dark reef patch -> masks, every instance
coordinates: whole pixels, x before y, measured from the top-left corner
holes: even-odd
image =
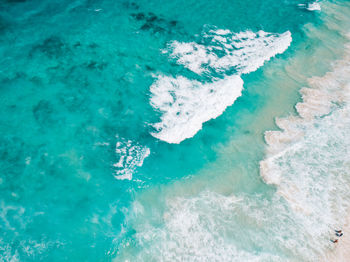
[[[45,54],[46,55],[51,58],[57,58],[63,55],[68,51],[68,48],[63,41],[59,37],[55,36],[51,36],[43,41],[43,43],[34,46],[30,52],[30,56],[34,55],[32,54],[38,51]]]
[[[54,122],[53,115],[53,107],[49,101],[45,100],[40,100],[36,106],[34,106],[32,111],[35,119],[38,123],[39,124],[45,126]]]
[[[25,72],[21,72],[21,71],[19,72],[13,72],[10,74],[8,74],[0,75],[0,82],[4,84],[7,84],[14,83],[18,80],[24,79],[28,76],[27,75]],[[2,87],[1,85],[0,88]]]
[[[158,20],[161,20],[153,13],[148,13],[147,19],[146,17],[147,22],[154,22]]]
[[[3,0],[7,3],[22,3],[28,1],[26,0]]]
[[[152,29],[152,24],[147,22],[143,24],[140,29],[143,30],[148,30]]]
[[[99,47],[99,45],[95,43],[92,43],[87,46],[90,48],[95,49]]]
[[[153,71],[156,70],[152,67],[148,65],[145,65],[145,69],[148,71]]]
[[[0,15],[0,33],[4,32],[9,26],[10,25],[9,22],[2,17]]]
[[[103,70],[108,64],[104,62],[101,62],[91,61],[83,65],[87,68],[91,70]]]
[[[178,22],[179,21],[171,20],[169,23],[170,25],[174,27],[177,26]]]
[[[145,19],[145,14],[143,13],[135,13],[131,14],[132,17],[137,20],[140,21]]]
[[[176,26],[177,28],[178,22],[175,20],[167,20],[164,18],[160,16],[158,16],[151,12],[146,13],[140,12],[136,13],[132,13],[130,16],[138,22],[143,22],[142,27],[141,25],[140,30],[145,31],[151,31],[154,33],[162,33],[171,32]]]
[[[81,47],[82,46],[80,42],[78,42],[74,44],[73,47],[76,48]]]
[[[2,161],[2,165],[0,165],[0,171],[2,175],[4,182],[8,182],[16,178],[23,173],[23,169],[25,168],[25,164],[23,152],[26,152],[26,146],[24,142],[21,138],[11,135],[5,135],[0,138],[0,158]],[[2,183],[5,185],[9,186],[9,183]]]

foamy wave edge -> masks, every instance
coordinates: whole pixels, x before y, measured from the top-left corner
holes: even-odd
[[[162,113],[160,122],[153,124],[157,132],[151,132],[152,136],[169,143],[180,143],[184,140],[192,137],[202,128],[202,124],[221,115],[227,107],[232,105],[236,99],[240,96],[243,89],[243,82],[240,76],[255,71],[273,57],[284,52],[290,46],[292,39],[290,31],[280,34],[275,34],[262,31],[255,33],[250,31],[234,33],[228,30],[216,29],[218,30],[210,30],[202,35],[203,39],[210,40],[210,45],[199,44],[194,42],[184,43],[172,41],[165,52],[179,64],[200,75],[204,72],[208,73],[212,71],[222,76],[223,80],[213,76],[214,81],[204,83],[181,76],[174,77],[163,75],[155,76],[156,80],[150,88],[152,96],[150,100],[151,106]],[[228,76],[227,71],[232,69],[236,70],[236,74]]]
[[[349,174],[350,162],[347,156],[350,149],[350,34],[344,36],[349,43],[345,45],[345,53],[342,59],[336,61],[332,66],[332,70],[321,77],[313,77],[308,80],[309,88],[303,88],[299,91],[302,96],[302,102],[296,104],[295,109],[299,115],[276,119],[276,125],[282,130],[265,132],[265,139],[267,146],[265,159],[260,162],[260,174],[264,181],[277,187],[277,194],[283,197],[294,211],[296,215],[302,218],[306,228],[313,227],[318,229],[313,231],[312,240],[318,239],[319,243],[318,252],[318,261],[347,261],[350,255],[350,239],[347,235],[341,238],[338,245],[327,244],[328,239],[334,239],[334,228],[342,228],[346,235],[350,230],[350,179]],[[301,158],[296,161],[288,162],[292,157],[300,154]],[[310,137],[310,132],[314,140],[311,144],[307,142]],[[314,144],[314,141],[323,141],[320,145]],[[316,152],[314,161],[310,161]],[[306,160],[302,160],[302,156],[306,156]],[[286,163],[293,167],[285,167]],[[290,170],[297,171],[289,174]],[[295,164],[302,164],[297,168]],[[324,152],[326,148],[330,152]],[[313,149],[308,146],[314,145]]]
[[[154,126],[159,132],[150,133],[155,137],[169,143],[179,143],[186,139],[194,136],[202,128],[202,124],[221,115],[227,107],[232,105],[236,99],[240,96],[243,88],[243,81],[240,76],[234,75],[218,81],[204,84],[195,80],[190,80],[184,77],[180,76],[176,78],[165,76],[159,76],[157,80],[151,87],[151,91],[154,95],[151,99],[151,105],[164,113],[161,117],[161,122],[154,124]]]
[[[275,123],[281,131],[266,131],[264,135],[265,141],[267,145],[266,152],[266,159],[260,162],[260,174],[266,183],[278,185],[281,178],[272,176],[273,168],[270,167],[269,162],[284,153],[289,146],[298,147],[297,141],[303,137],[304,133],[301,127],[309,125],[317,118],[330,114],[336,105],[344,105],[346,110],[350,105],[350,43],[345,46],[345,54],[344,58],[335,62],[332,70],[321,77],[313,77],[308,80],[309,87],[305,87],[300,90],[302,101],[296,104],[295,108],[298,114],[297,116],[291,116],[283,118],[276,118]],[[350,34],[346,36],[350,40]]]

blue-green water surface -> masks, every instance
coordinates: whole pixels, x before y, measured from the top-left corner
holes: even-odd
[[[220,150],[234,139],[248,137],[244,140],[245,154],[238,149],[231,152],[230,161],[218,165],[223,169],[246,170],[228,182],[210,172],[202,178],[246,194],[273,194],[274,190],[263,183],[259,176],[258,163],[263,157],[263,132],[257,135],[259,142],[253,139],[254,129],[248,122],[285,89],[275,90],[269,83],[284,65],[284,61],[296,54],[306,37],[302,27],[307,23],[321,25],[318,14],[298,7],[299,1],[291,0],[239,1],[215,0],[132,1],[90,0],[59,1],[25,0],[20,1],[2,0],[0,6],[0,261],[110,261],[118,256],[125,239],[132,239],[137,229],[125,218],[132,216],[131,205],[138,194],[150,192],[163,193],[157,188],[194,176],[217,161]],[[180,75],[196,78],[188,69],[170,60],[162,51],[170,41],[188,42],[195,41],[208,26],[239,32],[248,30],[281,33],[290,30],[293,42],[287,51],[273,58],[257,71],[243,76],[244,89],[241,97],[218,118],[205,123],[195,136],[178,144],[169,144],[152,136],[152,123],[158,122],[161,114],[150,105],[150,87],[154,81],[154,74]],[[132,169],[132,180],[115,179],[116,166],[121,153],[116,152],[117,143],[127,144],[127,140],[141,148],[148,148],[150,153],[142,165]],[[295,87],[288,95],[289,104],[265,119],[262,129],[274,128],[273,118],[293,110],[293,105],[299,98]]]

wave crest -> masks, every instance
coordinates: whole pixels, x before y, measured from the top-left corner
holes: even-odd
[[[243,88],[243,81],[239,76],[255,71],[274,56],[283,53],[289,46],[292,40],[290,31],[280,34],[275,34],[262,31],[255,33],[249,31],[238,33],[233,33],[228,30],[217,29],[219,30],[210,30],[202,35],[201,43],[190,42],[186,43],[175,41],[171,42],[166,51],[172,59],[199,75],[206,71],[215,81],[204,83],[183,77],[158,76],[156,81],[152,85],[150,89],[152,94],[151,105],[162,113],[161,122],[153,125],[158,132],[150,133],[155,137],[169,143],[179,143],[186,139],[194,136],[202,127],[203,123],[219,116],[240,96]],[[218,79],[216,75],[221,75],[223,79]]]

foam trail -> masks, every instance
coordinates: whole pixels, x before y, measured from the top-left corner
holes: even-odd
[[[306,9],[309,11],[321,11],[321,7],[319,3],[316,1],[314,2],[313,2],[309,4],[308,5]]]
[[[234,68],[239,74],[246,74],[255,71],[271,58],[278,54],[283,53],[289,46],[292,40],[291,33],[288,31],[282,34],[275,34],[262,31],[255,33],[251,31],[247,31],[238,33],[233,33],[228,30],[220,30],[211,30],[203,35],[203,42],[209,42],[209,45],[199,44],[193,42],[187,43],[183,43],[176,41],[171,42],[169,46],[170,52],[170,57],[176,60],[178,64],[181,64],[196,73],[200,74],[211,69],[222,72]]]
[[[164,113],[161,117],[161,122],[154,125],[158,132],[151,134],[154,136],[169,143],[179,143],[185,139],[194,136],[202,127],[202,123],[217,117],[222,114],[227,107],[233,104],[236,99],[240,96],[243,88],[243,81],[239,76],[235,75],[212,83],[203,83],[180,76],[176,78],[165,76],[159,76],[157,80],[150,88],[152,94],[151,105]]]
[[[150,134],[159,139],[171,143],[179,143],[186,139],[194,136],[202,127],[203,123],[219,116],[240,96],[243,88],[243,82],[239,75],[249,73],[256,70],[272,57],[285,51],[293,40],[289,31],[282,34],[274,34],[261,31],[254,33],[250,31],[234,33],[228,30],[216,29],[218,30],[210,30],[202,35],[202,40],[206,45],[193,42],[183,43],[176,41],[171,42],[164,53],[169,53],[170,57],[199,75],[203,73],[221,75],[223,79],[212,76],[213,82],[203,83],[183,77],[158,76],[150,89],[152,94],[151,105],[156,109],[162,112],[161,121],[153,125],[157,131]],[[233,75],[229,72],[236,71]]]
[[[132,176],[135,171],[137,167],[142,167],[144,159],[148,157],[150,153],[150,149],[144,146],[139,145],[130,140],[126,140],[122,139],[121,141],[116,143],[116,148],[115,150],[118,155],[119,159],[117,163],[112,165],[116,168],[115,173],[115,178],[121,180],[128,179],[126,180],[131,180]]]
[[[309,11],[321,11],[321,7],[318,1],[314,1],[316,2],[313,2],[305,4],[299,4],[297,5],[301,8],[303,8]]]

